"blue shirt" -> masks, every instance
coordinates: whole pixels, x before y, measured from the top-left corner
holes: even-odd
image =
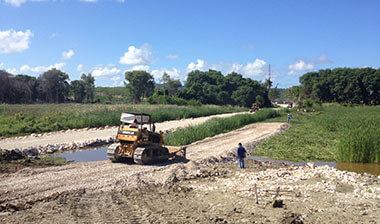
[[[244,155],[246,151],[244,147],[240,146],[237,148],[238,157],[240,158],[244,158]]]

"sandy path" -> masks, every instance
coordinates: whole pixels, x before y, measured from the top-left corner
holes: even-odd
[[[188,163],[172,163],[149,166],[131,165],[120,163],[112,163],[108,161],[81,163],[71,164],[59,167],[53,167],[37,169],[24,169],[16,173],[0,175],[0,205],[9,203],[16,204],[20,204],[29,203],[41,200],[66,192],[71,192],[84,189],[86,193],[93,192],[101,192],[129,187],[139,186],[145,183],[165,183],[180,173],[196,172],[197,168],[194,169],[196,162],[209,158],[223,155],[226,156],[234,151],[238,142],[246,144],[264,139],[281,132],[287,124],[273,122],[275,123],[259,123],[250,125],[235,131],[220,135],[189,145],[187,149],[187,158],[191,161]]]
[[[61,144],[68,143],[77,142],[94,139],[108,139],[111,137],[115,137],[117,131],[117,127],[109,127],[111,128],[91,129],[86,129],[72,130],[56,132],[48,133],[41,136],[37,136],[33,135],[29,136],[8,138],[0,140],[0,148],[5,149],[36,147],[40,145],[53,144]],[[173,130],[180,127],[185,127],[191,125],[196,125],[204,122],[211,118],[220,117],[227,117],[232,116],[238,114],[247,113],[245,112],[238,113],[232,113],[217,115],[196,118],[184,119],[180,120],[168,121],[160,123],[156,123],[156,129],[164,132]]]

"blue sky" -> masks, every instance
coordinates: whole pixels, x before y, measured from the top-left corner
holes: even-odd
[[[37,77],[49,68],[55,67],[69,74],[71,80],[79,79],[81,72],[94,74],[97,86],[115,86],[122,85],[125,71],[136,69],[148,70],[158,83],[164,71],[172,77],[184,81],[189,71],[196,69],[202,70],[215,69],[225,74],[235,71],[253,79],[261,81],[267,77],[268,65],[271,64],[272,78],[279,87],[288,87],[299,84],[297,79],[304,73],[326,68],[345,67],[379,67],[380,59],[380,1],[374,0],[351,1],[272,0],[238,0],[232,1],[214,0],[70,0],[0,0],[0,68],[15,74],[23,73]]]

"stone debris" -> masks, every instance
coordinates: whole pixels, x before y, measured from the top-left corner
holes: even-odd
[[[101,139],[93,139],[77,142],[66,143],[58,144],[52,144],[40,145],[36,147],[29,147],[20,149],[18,148],[14,148],[9,150],[7,149],[1,149],[0,147],[0,152],[5,153],[9,152],[10,151],[14,153],[19,154],[24,157],[31,157],[46,154],[50,154],[58,152],[63,152],[71,150],[81,149],[86,148],[99,146],[109,144],[111,144],[115,142],[115,138],[111,137],[107,137],[109,138]],[[38,135],[32,135],[31,136],[35,137]]]

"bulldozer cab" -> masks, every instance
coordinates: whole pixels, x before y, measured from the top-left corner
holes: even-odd
[[[139,143],[149,142],[154,143],[160,143],[159,135],[154,133],[154,127],[152,127],[151,116],[147,114],[122,113],[120,120],[121,123],[119,127],[117,136],[117,140],[124,143],[131,143],[140,140]]]
[[[151,116],[147,114],[142,114],[126,113],[122,113],[120,120],[121,124],[124,125],[128,125],[133,127],[134,128],[138,128],[143,126],[144,124],[151,125]]]

